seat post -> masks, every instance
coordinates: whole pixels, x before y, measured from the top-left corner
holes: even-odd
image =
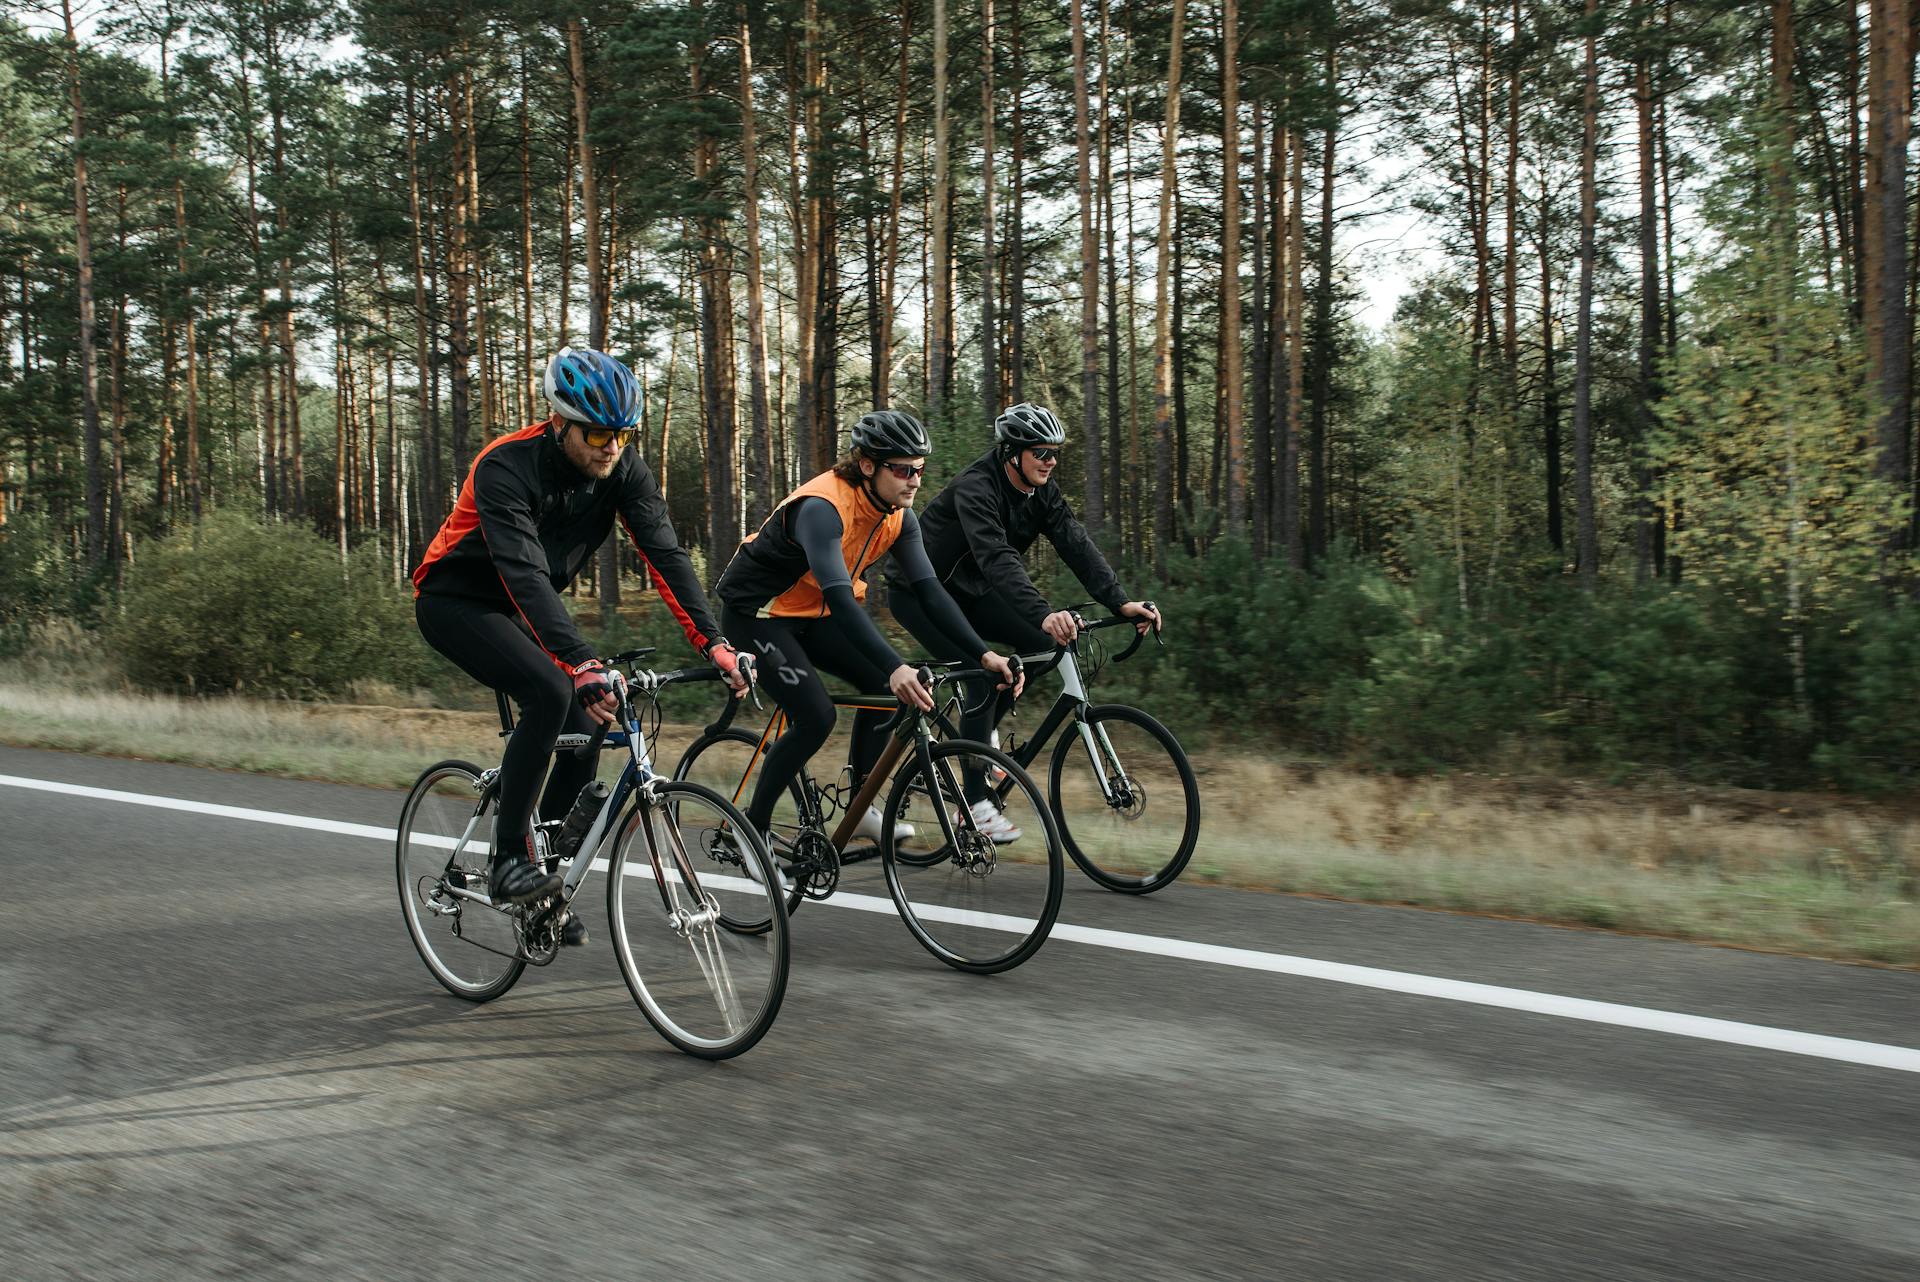
[[[496,690],[496,697],[502,728],[499,735],[503,738],[510,736],[515,728],[515,721],[511,705],[507,695],[504,691]]]

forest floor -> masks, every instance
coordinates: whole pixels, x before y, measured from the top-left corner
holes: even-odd
[[[1575,778],[1463,773],[1410,777],[1274,759],[1217,744],[1196,756],[1204,816],[1199,846],[1186,878],[1238,886],[1671,936],[1734,946],[1912,967],[1920,958],[1920,804],[1823,793],[1786,793],[1641,782],[1628,786]],[[453,755],[489,765],[498,759],[498,720],[492,711],[397,705],[392,691],[369,690],[355,703],[193,699],[67,687],[19,671],[0,670],[0,742],[404,790],[426,763]],[[656,738],[660,765],[668,771],[711,711],[710,698],[672,713]],[[821,757],[838,763],[845,748],[834,742]]]

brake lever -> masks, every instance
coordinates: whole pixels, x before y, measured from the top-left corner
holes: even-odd
[[[737,670],[743,674],[747,683],[748,694],[757,710],[764,710],[764,706],[758,694],[757,673],[757,665],[752,655],[739,653],[737,661]]]

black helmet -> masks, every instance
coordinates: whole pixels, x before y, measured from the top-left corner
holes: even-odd
[[[892,458],[925,456],[931,452],[931,442],[926,428],[913,416],[902,412],[878,409],[861,417],[851,430],[852,449],[877,461],[884,461]]]
[[[994,423],[995,442],[1015,450],[1033,447],[1057,447],[1065,443],[1066,435],[1065,427],[1050,409],[1031,403],[1022,403],[1005,410]]]

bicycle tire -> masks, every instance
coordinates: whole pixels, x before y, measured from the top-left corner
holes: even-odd
[[[713,789],[744,813],[752,793],[760,761],[760,737],[743,730],[732,728],[700,736],[686,750],[675,770],[674,779],[681,781],[693,781]],[[797,777],[788,787],[794,817],[806,814],[805,794]],[[790,916],[806,900],[803,891],[796,886],[787,893],[785,908]],[[715,761],[725,757],[728,746],[746,748],[749,759],[745,767],[732,760]],[[800,824],[785,825],[777,813],[772,828],[775,832],[790,828],[789,839],[800,831]],[[763,923],[737,923],[734,928],[751,930],[766,929]]]
[[[897,770],[884,811],[882,861],[889,892],[909,932],[933,955],[956,969],[979,974],[999,973],[1027,962],[1044,943],[1058,915],[1065,885],[1062,847],[1049,803],[1029,774],[1004,752],[977,741],[945,740],[927,745],[934,782],[927,784],[920,754],[915,750]],[[1003,845],[986,841],[971,825],[960,782],[968,756],[1005,773],[1011,781],[1002,814],[1023,828],[1021,839]],[[916,842],[945,843],[937,809],[946,807],[965,850],[957,856],[950,844],[929,854],[924,847],[903,854],[894,833],[903,818],[917,827]],[[1044,848],[1043,867],[1035,867],[1032,855]]]
[[[690,780],[653,783],[653,803],[637,798],[623,816],[608,864],[607,904],[610,936],[624,982],[646,1019],[664,1039],[688,1055],[715,1060],[735,1057],[754,1046],[772,1026],[784,998],[790,962],[788,924],[779,894],[767,891],[776,876],[763,839],[750,828],[743,814],[718,792]],[[758,875],[741,876],[710,865],[698,851],[703,842],[717,839],[735,843],[740,861],[751,861]],[[724,927],[721,902],[755,901],[769,922],[763,931],[745,932]],[[655,862],[648,834],[669,847],[676,842],[695,870],[690,884],[666,848]]]
[[[1125,748],[1114,747],[1120,779],[1107,770],[1107,783],[1118,786],[1125,803],[1116,807],[1092,776],[1094,765],[1073,722],[1067,726],[1055,746],[1049,772],[1049,797],[1067,853],[1091,880],[1116,893],[1149,894],[1169,886],[1188,865],[1197,844],[1201,815],[1199,792],[1191,763],[1170,730],[1146,712],[1128,705],[1104,704],[1086,707],[1085,722],[1106,731],[1109,744],[1117,728],[1127,726]],[[1151,797],[1173,791],[1165,784],[1178,779],[1181,812],[1170,821],[1142,824]],[[1155,762],[1152,767],[1128,768],[1127,760]],[[1163,762],[1153,750],[1155,745],[1166,755]],[[1069,811],[1080,814],[1077,826]],[[1098,802],[1105,814],[1092,808]]]
[[[457,997],[474,1002],[490,1001],[510,990],[526,968],[510,918],[494,910],[434,893],[437,886],[426,879],[446,876],[454,841],[480,814],[479,767],[462,760],[445,760],[428,767],[417,779],[404,804],[396,835],[396,872],[403,917],[414,946],[437,981]],[[485,880],[487,859],[476,852],[460,866],[462,881]],[[457,786],[451,796],[437,790],[448,783]],[[471,918],[473,937],[463,933]]]

